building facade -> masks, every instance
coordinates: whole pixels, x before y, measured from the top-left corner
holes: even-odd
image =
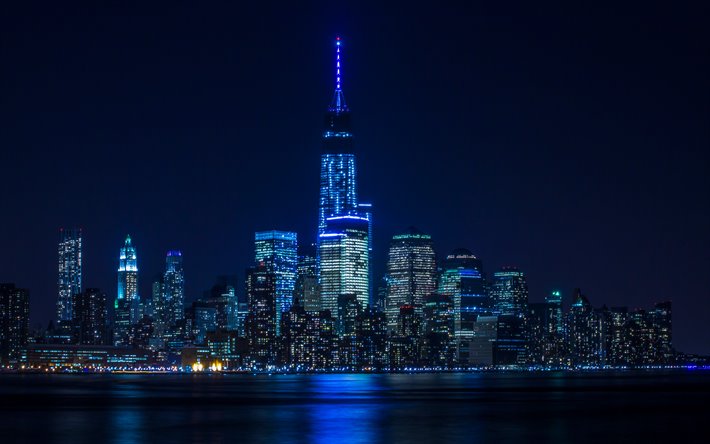
[[[436,257],[430,235],[425,234],[413,227],[411,227],[404,233],[393,236],[390,246],[387,265],[388,286],[386,304],[386,312],[390,331],[395,331],[397,318],[400,308],[404,305],[410,305],[414,307],[417,314],[421,316],[425,298],[436,292]]]
[[[58,288],[57,311],[57,319],[60,324],[71,322],[73,318],[73,308],[72,304],[74,295],[82,291],[82,229],[62,229],[60,231],[60,237],[58,245]]]

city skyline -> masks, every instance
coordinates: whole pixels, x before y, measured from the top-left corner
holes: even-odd
[[[578,163],[594,169],[600,167],[601,158],[579,153],[567,159],[563,142],[578,142],[581,136],[563,140],[543,136],[526,145],[521,139],[508,140],[474,125],[473,130],[489,141],[482,144],[471,143],[477,136],[467,142],[444,137],[440,142],[426,133],[433,131],[440,136],[443,129],[462,128],[457,116],[461,108],[445,106],[448,125],[431,113],[431,105],[438,103],[425,91],[420,92],[429,101],[422,104],[406,95],[394,97],[404,101],[400,115],[388,116],[377,109],[376,103],[390,97],[367,70],[380,65],[386,74],[394,71],[395,64],[387,64],[383,54],[396,46],[382,38],[382,49],[375,49],[372,39],[383,36],[381,32],[369,36],[354,23],[350,23],[344,32],[350,57],[346,75],[354,89],[348,96],[348,102],[356,112],[357,151],[359,180],[359,194],[372,199],[376,214],[374,279],[378,280],[384,267],[389,238],[412,224],[431,235],[439,258],[456,248],[467,248],[484,261],[485,267],[491,274],[504,265],[517,265],[527,275],[531,301],[541,301],[552,289],[561,289],[567,306],[571,301],[573,287],[582,287],[595,304],[645,306],[667,299],[674,300],[674,316],[679,317],[674,342],[681,351],[708,353],[704,347],[710,334],[700,327],[706,325],[707,313],[703,309],[708,292],[707,283],[701,276],[707,264],[707,255],[699,252],[707,245],[707,233],[697,228],[703,226],[707,216],[703,174],[689,175],[668,191],[661,191],[658,185],[648,188],[652,181],[647,175],[657,177],[661,157],[656,151],[648,152],[644,169],[648,173],[630,172],[636,180],[620,181],[626,175],[612,166],[603,171],[611,174],[614,187],[601,180],[602,173],[585,173],[574,168]],[[207,149],[205,158],[190,153],[183,144],[178,152],[181,162],[176,163],[157,161],[167,157],[168,147],[159,148],[160,156],[147,152],[140,154],[140,148],[129,146],[137,140],[137,146],[150,145],[149,125],[140,120],[141,135],[104,139],[90,129],[84,139],[80,131],[59,133],[59,144],[67,146],[66,138],[78,135],[86,166],[104,171],[101,161],[109,152],[120,152],[116,145],[129,145],[124,149],[135,158],[136,178],[155,186],[150,175],[162,171],[187,182],[203,179],[208,185],[194,188],[177,185],[185,199],[169,196],[155,203],[156,195],[149,192],[147,197],[136,197],[135,204],[128,205],[115,189],[101,185],[95,190],[88,189],[88,184],[79,188],[81,198],[63,197],[55,203],[46,203],[40,213],[33,209],[27,210],[36,218],[37,214],[51,214],[18,229],[13,221],[7,221],[6,237],[11,231],[17,240],[9,239],[5,242],[13,258],[0,263],[3,274],[0,281],[14,282],[20,287],[30,289],[33,321],[33,326],[40,320],[44,327],[56,308],[56,249],[56,230],[58,226],[81,226],[83,230],[83,288],[99,288],[106,293],[109,300],[114,300],[111,282],[115,282],[115,250],[127,232],[133,234],[139,246],[141,276],[139,282],[141,295],[149,294],[152,276],[163,268],[165,251],[178,246],[185,254],[186,301],[194,300],[213,283],[214,276],[225,273],[241,273],[246,266],[253,247],[249,244],[255,231],[274,228],[300,233],[303,243],[309,243],[317,204],[313,196],[317,186],[317,160],[320,147],[318,129],[324,102],[328,102],[329,71],[331,46],[316,43],[310,47],[322,48],[316,55],[302,52],[290,57],[303,57],[313,64],[305,63],[304,74],[295,73],[300,67],[288,71],[299,80],[289,85],[303,84],[304,95],[291,92],[284,111],[273,111],[276,118],[270,121],[271,132],[278,132],[279,125],[283,122],[283,131],[289,138],[274,134],[275,141],[262,142],[259,146],[270,148],[277,156],[253,154],[257,163],[266,162],[269,157],[279,157],[299,172],[296,176],[284,166],[277,163],[274,175],[285,179],[276,181],[280,188],[287,188],[289,183],[299,183],[284,192],[282,211],[298,215],[295,220],[286,222],[258,200],[242,195],[250,193],[257,197],[261,192],[272,194],[271,184],[264,190],[250,188],[238,176],[244,174],[248,164],[242,156],[228,157],[226,148]],[[206,135],[206,141],[190,139],[193,146],[221,145],[242,140],[236,131],[228,129],[228,122],[248,119],[236,104],[220,104],[220,111],[225,113],[224,119],[208,130],[194,130],[201,135],[223,132],[224,137]],[[512,181],[515,186],[502,185],[503,174],[500,181],[494,176],[480,174],[485,166],[517,156],[531,169],[540,168],[540,173],[531,174],[514,161],[509,166],[511,175],[521,177]],[[473,113],[476,117],[503,127],[501,110],[493,105],[492,98],[500,97],[502,87],[499,83],[490,95],[482,94],[487,100],[479,101]],[[597,143],[611,143],[612,134],[643,145],[642,131],[637,127],[613,131],[614,125],[602,123],[602,133],[597,136]],[[462,67],[469,78],[473,67],[480,70],[482,77],[500,71],[482,56],[470,58]],[[435,39],[428,45],[417,38],[410,48],[397,47],[402,58],[416,55],[416,46],[428,51],[445,47],[443,39]],[[416,138],[423,138],[421,145],[435,146],[434,152],[442,153],[442,160],[432,156],[425,161],[417,159],[427,154],[423,147],[410,152],[394,143],[399,141],[404,145],[414,144]],[[321,30],[303,37],[299,43],[308,46],[305,42],[329,41],[336,32]],[[532,152],[544,150],[545,142],[554,142],[546,155],[552,160],[552,166],[547,168],[530,156]],[[456,80],[452,86],[465,87],[461,93],[471,97],[481,96],[482,92],[468,81],[459,84]],[[682,220],[657,214],[653,208],[659,198],[665,205],[664,212],[683,214]],[[270,104],[276,103],[274,98],[268,96],[260,98],[266,105],[254,108],[256,115],[265,116]],[[639,98],[633,90],[625,94],[620,92],[623,105],[631,107]],[[75,208],[85,201],[96,205],[96,214],[85,209],[69,212],[58,207]],[[160,229],[161,221],[180,215],[175,228]],[[114,196],[126,213],[108,218],[107,209],[115,210]],[[670,160],[671,164],[685,171],[705,165],[701,162],[694,166]],[[304,114],[298,118],[296,124],[284,122],[292,109]],[[218,177],[229,171],[235,176],[229,180],[212,178],[212,166],[216,165]],[[453,71],[434,71],[433,78],[456,78]],[[491,146],[502,148],[509,144],[509,151],[500,157],[491,154]],[[524,107],[503,94],[508,100],[502,108],[519,110]],[[428,125],[405,109],[411,108],[430,117]],[[17,168],[27,172],[28,158],[15,153],[19,162]],[[402,76],[403,85],[423,85],[421,76],[415,80]],[[477,53],[493,57],[483,43],[475,43]],[[530,136],[530,126],[519,126],[520,120],[512,119],[510,123]],[[481,212],[463,212],[462,217],[456,211],[461,206],[473,206]],[[39,192],[22,186],[17,196],[34,195]],[[418,182],[434,184],[436,192],[428,194]],[[621,70],[621,81],[631,82],[633,72]],[[427,179],[430,163],[433,170],[449,167],[444,173],[438,173]],[[399,60],[399,66],[410,66],[422,70],[424,65]],[[137,123],[129,117],[123,117],[119,122],[127,127]],[[498,205],[503,197],[514,196],[520,192],[520,198]],[[8,193],[6,201],[17,206],[18,197]],[[646,114],[644,123],[655,122],[660,116]],[[556,186],[550,186],[535,177],[547,176]],[[621,151],[625,156],[634,157],[636,148]],[[226,214],[226,221],[218,224],[207,219],[222,218],[221,214]],[[404,125],[401,119],[413,118],[417,125]],[[469,150],[481,157],[478,162],[471,162]],[[129,183],[128,191],[135,195],[141,190]],[[31,261],[24,257],[23,248],[32,250]],[[677,177],[661,175],[662,183],[670,182]],[[16,147],[18,139],[10,135],[6,141]],[[533,33],[533,44],[542,44],[539,35]],[[278,144],[301,148],[286,150],[274,146]],[[598,67],[603,79],[610,80],[605,70]],[[632,125],[622,118],[619,125],[624,128]],[[670,126],[678,130],[686,127],[676,122]],[[187,205],[196,205],[196,216],[190,216],[192,209]],[[489,29],[479,30],[477,36],[484,37]],[[72,177],[52,175],[73,183]],[[256,63],[253,72],[264,73],[258,68],[264,66]],[[543,200],[551,200],[555,203],[539,206]],[[434,91],[446,90],[435,82]],[[539,187],[524,187],[530,180]],[[535,83],[549,86],[537,76]],[[142,84],[140,79],[131,77],[131,82]],[[168,127],[159,133],[167,134],[173,131]],[[530,90],[523,88],[523,97],[530,94]],[[676,130],[678,137],[691,137]],[[225,190],[236,187],[237,195]],[[183,66],[183,61],[173,61],[175,66]],[[664,96],[665,101],[672,104],[674,99]],[[232,225],[237,218],[247,221],[236,224]],[[630,167],[625,160],[618,167]],[[694,236],[695,244],[689,242],[691,232]],[[195,170],[188,169],[188,164],[196,164]],[[690,189],[690,198],[681,192]],[[703,146],[698,138],[693,146]],[[464,168],[456,163],[468,164],[471,168]],[[437,201],[431,197],[437,193],[441,198]],[[678,234],[686,226],[688,234]],[[550,205],[558,206],[551,215]],[[590,117],[582,112],[576,118]],[[456,162],[456,156],[469,162]],[[103,95],[102,100],[110,101],[111,97]],[[113,41],[104,35],[104,43]],[[587,104],[582,96],[573,96]],[[391,180],[382,180],[386,172]],[[640,59],[649,63],[642,52]],[[175,129],[176,134],[184,134],[183,130]],[[621,27],[611,29],[621,34]],[[106,177],[116,177],[111,170]],[[294,182],[301,175],[304,182]],[[307,158],[303,163],[298,160],[300,156]],[[585,142],[589,150],[595,145]],[[456,50],[463,48],[454,41]],[[569,194],[561,189],[571,187]],[[208,204],[195,204],[204,199]],[[367,173],[363,173],[363,165],[367,165]],[[237,145],[249,144],[246,139]],[[568,28],[558,25],[567,32],[571,32]],[[544,102],[550,107],[557,103]],[[548,109],[552,116],[561,117]],[[223,158],[230,160],[225,167]],[[210,91],[210,98],[218,94]],[[435,56],[426,52],[429,59]],[[684,52],[679,57],[684,62]],[[586,50],[593,52],[593,45]],[[693,153],[681,150],[681,154]],[[547,128],[543,121],[540,126]],[[106,150],[107,154],[97,154]]]

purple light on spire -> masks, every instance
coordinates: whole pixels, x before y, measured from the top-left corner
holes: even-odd
[[[336,90],[341,90],[341,85],[340,64],[340,52],[341,40],[339,36],[337,36],[336,39]]]

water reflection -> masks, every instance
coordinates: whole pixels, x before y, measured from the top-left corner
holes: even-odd
[[[296,443],[457,442],[506,442],[529,441],[562,442],[596,442],[613,437],[626,440],[692,440],[710,413],[707,401],[710,394],[710,374],[634,374],[503,374],[342,375],[283,375],[279,376],[205,375],[111,375],[81,376],[63,375],[27,377],[0,376],[0,434],[3,443],[22,442],[139,444],[153,442],[223,443],[261,442]]]

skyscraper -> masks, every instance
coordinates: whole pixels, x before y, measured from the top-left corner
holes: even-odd
[[[2,283],[0,286],[0,365],[11,366],[16,367],[20,365],[25,354],[29,333],[29,292],[27,289],[17,288],[13,283]]]
[[[246,283],[246,288],[249,304],[249,313],[247,319],[247,333],[249,340],[251,363],[263,366],[276,363],[276,301],[275,276],[262,260],[255,266],[247,270]]]
[[[138,277],[137,258],[136,251],[132,244],[129,234],[124,243],[124,247],[120,248],[118,274],[117,297],[115,303],[114,338],[114,344],[118,346],[126,346],[130,345],[132,341],[131,334],[131,326],[138,322],[139,313]]]
[[[61,323],[72,321],[73,315],[72,299],[74,294],[82,292],[82,229],[66,229],[61,228],[58,246],[58,288],[57,311],[57,320]]]
[[[491,290],[491,297],[494,311],[498,314],[508,314],[521,316],[525,314],[528,304],[528,289],[525,274],[521,271],[514,267],[504,267],[495,273]]]
[[[75,337],[78,343],[88,345],[106,345],[107,333],[107,301],[106,294],[95,288],[88,288],[82,292],[75,294],[73,299],[74,311],[74,320],[73,318]]]
[[[368,220],[363,217],[350,215],[328,218],[326,229],[320,236],[319,249],[321,296],[321,309],[330,311],[332,316],[337,317],[339,296],[347,294],[354,295],[363,307],[367,307],[369,303],[369,262],[368,239]]]
[[[390,331],[394,331],[397,325],[397,318],[403,305],[412,305],[417,315],[421,316],[423,304],[426,298],[436,291],[436,259],[431,236],[423,233],[414,227],[411,227],[404,233],[393,236],[390,246],[387,265],[388,283],[386,306],[386,312]]]
[[[168,326],[174,326],[176,322],[184,318],[184,310],[185,288],[182,254],[181,251],[175,250],[167,251],[166,260],[166,266],[163,278],[163,288],[164,294],[162,299],[165,306],[163,310],[165,318],[165,324]]]
[[[293,296],[296,280],[298,259],[297,250],[298,245],[296,233],[273,230],[255,233],[255,263],[263,262],[269,272],[273,274],[276,297],[276,331],[279,336],[282,313],[289,310],[293,302]]]
[[[455,332],[458,337],[462,331],[473,333],[473,323],[479,315],[489,314],[490,305],[482,268],[482,262],[469,250],[460,248],[452,251],[444,260],[442,270],[439,278],[438,293],[450,297],[453,303]]]
[[[350,115],[341,86],[341,54],[342,40],[338,37],[336,41],[336,83],[334,95],[325,117],[325,129],[323,135],[323,146],[324,152],[321,157],[320,188],[318,235],[325,233],[327,218],[336,216],[356,214],[358,210],[355,158],[353,148]]]
[[[299,304],[305,311],[312,312],[316,312],[320,311],[320,287],[318,286],[316,252],[313,244],[311,246],[303,248],[303,251],[299,253],[297,269],[297,275],[294,292],[294,300],[297,299]]]

